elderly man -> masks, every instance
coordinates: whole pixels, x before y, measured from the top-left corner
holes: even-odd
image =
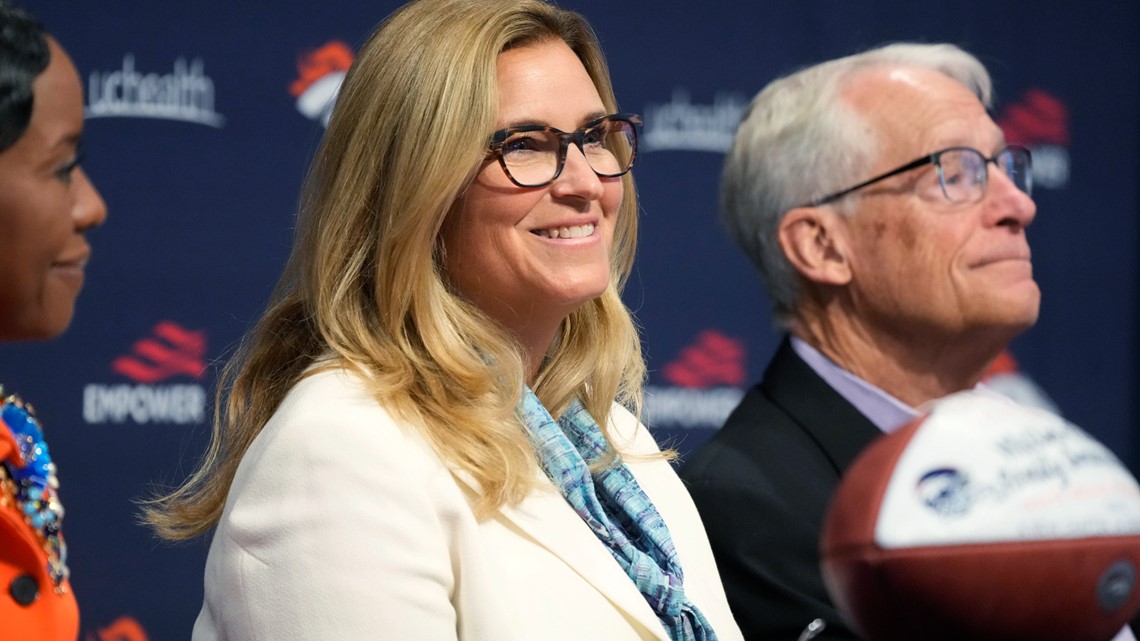
[[[729,231],[760,271],[778,324],[789,332],[759,383],[744,398],[720,432],[686,465],[683,474],[704,519],[733,610],[747,639],[792,641],[817,616],[828,624],[822,638],[855,638],[827,596],[819,570],[818,540],[825,509],[845,468],[876,436],[906,424],[924,402],[972,387],[1011,339],[1036,323],[1041,293],[1033,278],[1026,228],[1035,218],[1029,151],[1008,143],[988,113],[992,82],[979,60],[953,45],[896,44],[814,66],[769,84],[753,101],[726,162],[722,191],[722,215]]]

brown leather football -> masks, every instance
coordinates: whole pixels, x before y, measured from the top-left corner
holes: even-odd
[[[846,473],[828,511],[821,537],[821,568],[830,595],[854,628],[869,641],[1110,641],[1140,607],[1137,573],[1140,568],[1140,486],[1110,451],[1077,427],[1043,410],[1021,406],[990,392],[975,391],[953,395],[932,404],[927,415],[869,445]]]

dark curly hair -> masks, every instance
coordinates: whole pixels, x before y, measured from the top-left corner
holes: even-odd
[[[34,96],[33,83],[49,64],[50,55],[43,25],[31,15],[4,0],[0,0],[0,153],[13,145],[25,132],[32,114]]]

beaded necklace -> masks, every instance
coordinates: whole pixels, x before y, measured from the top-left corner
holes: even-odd
[[[62,582],[69,577],[66,546],[60,532],[64,510],[58,495],[59,482],[40,425],[33,415],[33,409],[15,396],[2,397],[4,388],[0,387],[0,430],[5,426],[11,431],[17,445],[17,455],[0,462],[0,508],[13,503],[40,542],[48,558],[47,570],[57,592],[64,592]]]

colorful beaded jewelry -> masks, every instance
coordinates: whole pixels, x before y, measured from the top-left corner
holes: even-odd
[[[0,399],[0,430],[6,425],[14,437],[19,455],[0,462],[0,505],[13,503],[38,538],[48,558],[47,570],[57,591],[63,591],[62,582],[70,576],[66,561],[67,551],[60,531],[64,510],[58,496],[59,482],[41,428],[32,413],[32,408],[13,396]],[[4,392],[0,387],[0,398]]]

